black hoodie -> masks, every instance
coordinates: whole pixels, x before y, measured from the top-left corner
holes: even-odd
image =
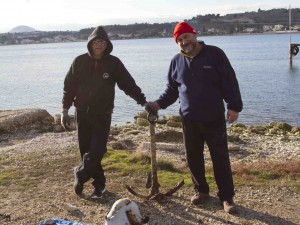
[[[75,58],[65,78],[64,85],[63,99],[62,100],[63,108],[69,109],[73,103],[77,110],[84,111],[92,115],[99,115],[113,112],[115,92],[115,84],[128,95],[135,100],[138,104],[142,105],[146,103],[145,97],[140,88],[136,84],[134,80],[123,64],[120,59],[110,54],[112,52],[113,46],[109,39],[105,30],[101,27],[97,27],[88,38],[87,49],[88,47],[88,52]],[[108,42],[106,48],[103,58],[99,60],[93,59],[90,43],[95,39],[102,39]]]

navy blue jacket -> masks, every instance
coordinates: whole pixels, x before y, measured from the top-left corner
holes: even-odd
[[[192,59],[183,54],[182,52],[174,56],[172,60],[169,68],[167,88],[157,101],[161,108],[164,109],[175,102],[179,96],[180,106],[180,112],[184,117],[199,121],[208,122],[219,118],[224,115],[225,109],[223,99],[227,104],[227,108],[237,112],[241,111],[243,107],[241,96],[237,79],[234,71],[228,59],[223,51],[217,47],[203,44],[205,42],[199,42],[203,47],[200,53]]]

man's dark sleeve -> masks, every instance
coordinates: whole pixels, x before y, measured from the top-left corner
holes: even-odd
[[[173,71],[175,71],[175,63],[173,62],[171,62],[169,69],[167,80],[167,86],[164,92],[156,101],[159,104],[160,108],[164,109],[176,102],[177,98],[178,100],[179,93],[178,88],[178,84],[172,77]]]
[[[72,106],[76,93],[76,82],[74,76],[75,64],[75,60],[74,60],[66,76],[64,81],[63,94],[62,102],[63,108],[68,109]]]
[[[236,76],[236,75],[227,57],[223,51],[221,49],[221,52],[219,62],[219,71],[222,75],[222,89],[223,97],[225,101],[227,104],[227,108],[236,112],[241,112],[243,108],[243,104],[240,91],[238,82]]]
[[[143,106],[146,102],[146,100],[145,96],[142,92],[139,86],[138,86],[133,78],[125,67],[123,63],[118,59],[116,62],[116,81],[119,88],[124,91],[126,95],[130,96],[132,98],[139,104]]]

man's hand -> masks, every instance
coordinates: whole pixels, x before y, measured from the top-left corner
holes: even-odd
[[[160,108],[157,102],[148,102],[144,104],[144,108],[148,113],[153,114],[155,115]]]
[[[230,124],[234,122],[238,119],[239,113],[232,110],[229,110],[228,108],[227,115],[227,120]]]
[[[70,124],[71,120],[68,114],[68,110],[67,109],[63,109],[62,111],[61,118],[61,124],[65,131],[70,130]]]

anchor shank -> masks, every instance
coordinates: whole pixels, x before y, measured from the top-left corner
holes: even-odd
[[[152,194],[160,193],[159,192],[159,186],[160,186],[158,182],[157,171],[156,151],[155,136],[155,123],[150,123],[150,136],[151,146],[150,144],[151,150],[151,158],[152,176],[152,186],[151,190]]]

